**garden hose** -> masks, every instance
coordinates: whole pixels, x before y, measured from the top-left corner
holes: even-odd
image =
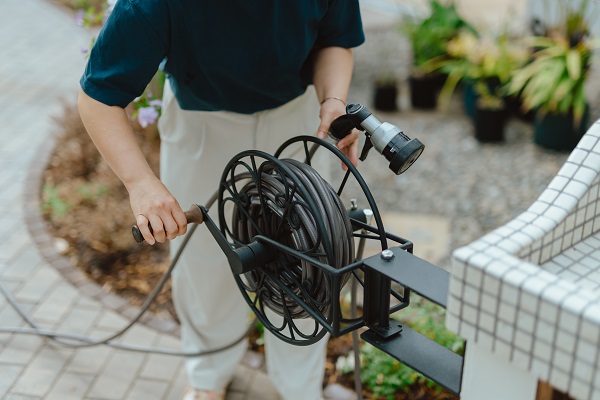
[[[339,292],[355,272],[338,271],[331,276],[327,271],[343,269],[361,256],[354,253],[354,238],[360,238],[358,252],[362,253],[365,238],[378,239],[386,249],[386,234],[372,196],[358,171],[337,148],[316,138],[301,137],[284,143],[274,156],[258,151],[242,152],[230,161],[223,174],[219,189],[200,211],[207,220],[198,217],[197,209],[189,222],[205,223],[227,256],[242,294],[255,315],[271,333],[284,341],[298,345],[312,344],[326,335],[330,317],[339,313]],[[178,352],[168,349],[121,344],[114,341],[141,319],[166,283],[197,226],[193,224],[169,266],[137,314],[125,327],[103,339],[43,329],[27,314],[12,295],[0,283],[0,292],[31,328],[0,327],[0,333],[30,334],[44,336],[61,345],[76,348],[104,345],[130,351],[190,357],[199,357],[227,350],[245,340],[254,325],[255,319],[237,340],[219,348],[193,353]],[[337,140],[346,135],[354,128],[366,131],[367,140],[360,158],[363,162],[372,146],[390,162],[390,168],[397,174],[404,172],[421,154],[424,146],[415,139],[410,139],[395,126],[379,121],[362,105],[350,105],[347,114],[337,119]],[[353,226],[339,196],[351,173],[356,178],[374,212],[378,235],[354,235]],[[309,165],[317,145],[325,147],[341,159],[348,169],[338,193]],[[298,140],[305,146],[306,162],[277,158],[280,151]],[[250,266],[240,263],[241,270],[237,273],[229,256],[241,258],[238,253],[240,249],[255,256]],[[313,318],[314,332],[302,333],[293,320]],[[208,216],[207,210],[212,206],[218,197],[220,231]],[[280,327],[272,323],[265,313],[265,307],[282,317],[284,322]],[[359,362],[355,362],[355,382],[358,399],[362,399]],[[356,284],[351,287],[352,320],[356,320]],[[358,361],[358,335],[353,331],[354,358]],[[229,223],[224,218],[224,211],[227,205],[233,205]],[[313,149],[308,150],[308,142],[315,142]],[[263,159],[258,168],[257,159]],[[285,329],[289,330],[289,335],[282,333]],[[244,172],[236,173],[238,167]]]
[[[0,282],[0,292],[15,311],[23,318],[30,328],[10,327],[0,327],[0,333],[10,333],[34,335],[46,337],[63,346],[73,348],[80,348],[103,345],[129,351],[188,357],[196,357],[205,356],[227,350],[241,342],[245,339],[254,327],[256,319],[250,323],[248,329],[236,341],[221,347],[193,353],[179,352],[164,348],[138,346],[119,343],[114,340],[126,333],[132,326],[136,324],[147,311],[158,295],[171,275],[181,255],[198,225],[192,225],[188,233],[184,236],[182,244],[172,260],[169,266],[134,318],[130,320],[126,326],[115,333],[101,339],[96,339],[80,335],[49,330],[41,328],[23,308],[7,289]],[[207,202],[208,207],[212,206],[217,198],[215,193]]]
[[[81,348],[104,345],[126,351],[188,357],[202,357],[228,350],[246,339],[255,326],[256,318],[252,320],[247,329],[236,341],[221,347],[192,353],[175,351],[165,348],[133,345],[120,343],[115,341],[135,325],[148,310],[166,283],[198,225],[192,224],[169,266],[136,315],[122,329],[102,339],[96,339],[82,335],[45,329],[39,326],[23,308],[9,291],[0,282],[0,292],[11,306],[30,327],[0,327],[0,333],[32,335],[45,337],[62,346],[72,348]],[[353,261],[354,255],[352,229],[347,213],[334,189],[312,168],[306,164],[293,160],[285,160],[286,165],[298,174],[313,196],[320,200],[319,207],[328,223],[326,228],[331,237],[343,237],[345,240],[334,240],[334,247],[336,266],[341,267]],[[260,194],[257,186],[251,183],[246,184],[244,192],[250,200],[247,209],[243,212],[239,209],[235,210],[235,219],[239,221],[235,226],[235,233],[241,241],[247,241],[252,238],[253,226],[244,215],[256,215],[259,195],[266,197],[273,215],[283,216],[284,212],[279,206],[276,193],[282,189],[283,182],[272,175],[264,174]],[[324,305],[329,304],[332,294],[327,292],[328,285],[322,283],[326,278],[321,271],[314,267],[304,263],[289,272],[299,276],[306,282],[311,281],[312,295]],[[302,218],[294,223],[288,239],[295,248],[307,250],[317,237],[314,221],[299,209]],[[354,331],[352,336],[355,361],[355,389],[359,400],[363,400],[360,373],[358,335]],[[290,299],[271,297],[267,306],[280,315],[284,313],[284,306]],[[356,315],[356,286],[354,279],[351,291],[351,301],[352,317]],[[293,311],[294,318],[307,318],[306,312],[296,306]],[[250,173],[237,174],[234,180],[242,180],[250,178]],[[217,191],[206,203],[207,209],[213,205],[217,196]],[[249,280],[265,279],[256,273],[247,274]],[[358,251],[361,258],[364,245],[364,238],[360,238]],[[276,225],[276,220],[272,218],[266,224]],[[277,288],[271,285],[270,289],[275,293]]]
[[[0,327],[0,333],[10,333],[43,336],[65,347],[80,348],[105,345],[127,351],[189,357],[201,357],[227,350],[244,340],[255,327],[256,318],[249,324],[248,328],[236,341],[221,347],[194,353],[174,351],[171,349],[124,344],[114,341],[134,326],[148,310],[166,283],[198,225],[193,224],[183,239],[182,243],[167,269],[135,316],[122,329],[102,339],[96,339],[82,335],[50,330],[40,327],[23,308],[9,291],[0,282],[0,293],[29,326],[29,328],[15,327]],[[319,176],[317,172],[306,164],[293,160],[286,160],[285,163],[302,177],[303,182],[308,186],[315,197],[322,200],[319,205],[328,222],[327,229],[335,237],[345,236],[345,240],[335,241],[336,266],[343,266],[353,261],[353,250],[352,229],[346,212],[338,196],[329,184]],[[267,173],[264,177],[265,185],[261,187],[262,193],[258,193],[256,185],[246,184],[247,195],[253,200],[249,202],[248,210],[250,214],[255,213],[257,196],[265,196],[274,213],[280,215],[283,211],[278,207],[274,188],[281,188],[282,182]],[[323,304],[327,304],[333,295],[325,290],[320,292],[319,287],[328,287],[320,284],[327,278],[316,268],[305,264],[298,269],[290,272],[311,282],[312,294]],[[316,238],[314,223],[308,215],[304,214],[300,223],[290,236],[294,246],[299,249],[308,248],[308,243]],[[252,237],[252,225],[242,217],[242,212],[237,208],[237,217],[241,223],[236,225],[236,233],[242,241]],[[283,314],[282,306],[290,300],[272,297],[268,304],[276,313]],[[294,318],[305,318],[306,314],[296,306],[294,310]],[[207,209],[213,206],[218,193],[214,193],[206,203]],[[246,172],[235,176],[234,181],[248,179],[251,175]],[[249,274],[251,279],[263,279],[254,274]],[[352,301],[355,302],[355,290],[351,292]],[[274,293],[277,287],[270,286]],[[273,219],[269,223],[276,223]]]
[[[320,255],[316,259],[338,269],[354,261],[354,248],[353,231],[348,214],[335,190],[309,165],[292,159],[279,160],[289,168],[307,190],[307,194],[315,201],[320,217],[324,222],[325,232],[319,232],[315,216],[300,204],[306,203],[303,193],[286,186],[285,177],[275,171],[274,166],[267,166],[260,175],[260,180],[251,180],[240,189],[239,196],[247,201],[235,203],[232,215],[232,234],[240,243],[250,243],[256,235],[260,233],[301,252],[311,251]],[[333,298],[340,294],[329,292],[330,285],[326,282],[328,278],[324,272],[307,261],[299,261],[281,255],[273,263],[272,268],[282,271],[281,283],[292,289],[295,295],[310,298],[318,312],[326,314]],[[260,286],[260,302],[280,316],[288,316],[292,319],[308,318],[309,314],[290,296],[281,291],[279,285],[263,273],[263,267],[245,274],[246,286],[256,288]],[[328,257],[321,235],[331,238],[332,254]],[[286,201],[282,197],[287,189],[295,191]],[[342,285],[349,279],[349,274],[344,277]]]

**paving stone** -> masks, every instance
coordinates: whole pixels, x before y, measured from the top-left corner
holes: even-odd
[[[175,337],[169,334],[162,334],[158,337],[157,342],[157,346],[158,346],[175,350],[180,351],[181,349],[181,342],[179,338],[180,337]]]
[[[127,344],[131,344],[139,346],[153,346],[158,336],[158,332],[157,332],[142,325],[136,324],[129,329],[123,336],[123,343]]]
[[[104,368],[109,358],[116,350],[113,349],[106,346],[97,346],[95,347],[91,347],[79,349],[76,352],[65,369],[66,371],[81,374],[88,374],[94,376],[99,375]]]
[[[80,400],[84,398],[86,393],[94,380],[94,377],[90,375],[78,374],[69,372],[65,372],[60,375],[51,391],[45,398],[45,400]]]
[[[164,380],[169,381],[173,380],[176,376],[176,375],[183,365],[183,359],[180,357],[157,354],[150,354],[147,358],[141,370],[140,377],[148,379]]]
[[[0,244],[0,260],[9,261],[19,256],[23,250],[25,250],[30,244],[28,241],[28,236],[24,233],[16,234],[7,236]],[[4,272],[1,276],[10,278],[11,277],[17,277],[21,275],[19,273],[15,276],[7,275]]]
[[[99,311],[104,310],[104,306],[103,308],[97,301],[86,296],[82,296],[80,292],[80,296],[77,301],[77,306],[87,309]]]
[[[137,379],[134,384],[132,389],[125,398],[127,400],[139,400],[162,399],[166,394],[169,387],[169,383],[167,382],[156,381],[145,379]]]
[[[12,306],[8,306],[3,308],[0,312],[0,321],[2,322],[2,326],[7,327],[19,327],[24,325],[25,323],[23,319]],[[30,314],[34,304],[29,303],[25,302],[19,302],[19,305],[23,312]]]
[[[39,302],[47,296],[52,288],[59,282],[60,276],[53,269],[47,268],[39,268],[28,280],[14,296],[20,301]]]
[[[185,389],[188,385],[184,366],[175,374],[176,378],[172,384],[165,399],[166,400],[181,400]]]
[[[256,372],[246,367],[239,366],[235,371],[233,379],[231,383],[228,387],[228,391],[235,392],[240,392],[245,393],[249,388]]]
[[[255,374],[255,378],[253,379],[249,388],[247,392],[247,400],[281,400],[279,395],[266,374],[257,371]]]
[[[47,347],[41,349],[32,361],[27,366],[11,391],[11,393],[32,396],[44,397],[52,387],[56,379],[72,354],[72,350],[58,350]]]
[[[408,214],[393,212],[387,212],[381,216],[385,222],[386,230],[393,232],[412,241],[414,245],[414,254],[437,265],[450,252],[450,219],[446,217],[431,215]]]
[[[42,303],[38,306],[37,306],[32,315],[33,319],[36,321],[49,323],[53,325],[60,323],[62,321],[62,317],[69,311],[70,305],[69,303],[61,304],[52,303],[42,300]]]
[[[60,282],[54,286],[50,293],[48,293],[38,306],[37,306],[32,315],[35,320],[57,323],[61,322],[64,317],[72,307],[72,304],[78,295],[76,290],[74,290],[67,282]]]
[[[22,371],[24,367],[18,365],[6,364],[0,363],[0,398],[4,399],[9,390],[14,384],[18,378]]]
[[[86,334],[93,327],[101,312],[100,309],[92,309],[78,305],[71,305],[71,308],[58,326],[58,330],[68,332],[82,334]]]
[[[23,395],[15,394],[10,394],[3,399],[5,400],[42,400],[42,397],[32,396]]]
[[[123,352],[114,352],[105,367],[101,372],[92,387],[88,395],[91,397],[100,397],[105,399],[118,400],[124,398],[139,370],[144,360],[145,356],[140,354],[136,354]]]
[[[0,363],[8,363],[13,364],[26,365],[33,360],[43,343],[43,339],[37,336],[29,335],[12,335],[9,341],[0,353]]]
[[[247,398],[247,394],[242,392],[230,392],[232,393],[227,393],[227,397],[226,400],[246,400]]]
[[[103,310],[96,324],[96,327],[103,330],[119,330],[125,327],[129,323],[129,319],[125,318],[120,315],[108,310]]]

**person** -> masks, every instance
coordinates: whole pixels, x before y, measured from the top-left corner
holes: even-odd
[[[249,1],[147,0],[119,0],[98,36],[81,79],[78,106],[85,127],[99,151],[128,190],[132,211],[145,240],[151,244],[172,240],[171,251],[176,251],[186,230],[186,222],[181,206],[200,203],[217,189],[221,173],[231,157],[243,150],[258,149],[271,153],[288,138],[311,133],[324,138],[332,121],[343,113],[353,70],[353,48],[365,42],[358,0]],[[182,348],[188,353],[221,347],[235,340],[246,329],[248,310],[237,288],[222,253],[206,229],[198,229],[173,274],[173,299],[181,324]],[[321,400],[326,347],[326,339],[308,348],[289,345],[267,333],[265,338],[267,370],[274,385],[284,400]],[[158,124],[161,140],[160,180],[151,170],[135,139],[124,107],[142,93],[159,67],[167,74],[161,114]],[[183,399],[223,399],[225,390],[246,350],[247,343],[240,344],[212,356],[185,358],[189,386]],[[337,144],[356,165],[358,140],[356,132]]]

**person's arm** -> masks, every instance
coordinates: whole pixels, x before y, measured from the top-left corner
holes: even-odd
[[[346,113],[346,109],[345,105],[351,80],[354,62],[353,53],[352,49],[340,47],[326,47],[319,50],[316,55],[314,64],[313,81],[319,101],[321,105],[320,115],[321,121],[317,134],[318,137],[325,138],[329,130],[330,125],[334,119]],[[349,159],[356,166],[358,162],[358,132],[354,129],[351,134],[338,142],[337,146]]]
[[[80,89],[78,101],[78,107],[82,120],[89,135],[103,157],[124,185],[129,193],[132,210],[135,216],[137,224],[145,240],[150,244],[171,239],[186,232],[186,219],[177,201],[152,171],[137,142],[133,132],[127,115],[124,109],[118,106],[108,106],[92,98]],[[148,227],[149,222],[153,230],[152,235]]]

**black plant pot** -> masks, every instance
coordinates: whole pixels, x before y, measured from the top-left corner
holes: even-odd
[[[397,105],[398,89],[396,83],[376,83],[374,95],[374,106],[376,110],[383,111],[395,111],[398,109]]]
[[[525,122],[533,122],[535,118],[535,110],[525,111],[522,109],[523,103],[521,96],[508,96],[504,98],[507,109],[510,116],[513,116]]]
[[[572,151],[576,146],[581,138],[585,133],[589,124],[589,106],[586,106],[585,112],[579,125],[575,127],[573,113],[563,114],[545,113],[547,114],[537,113],[534,122],[534,143],[546,148],[564,152]]]
[[[507,117],[506,109],[487,109],[476,107],[474,118],[474,123],[475,137],[478,141],[488,143],[495,143],[504,141],[504,133]]]
[[[409,82],[411,94],[411,104],[413,108],[418,109],[431,110],[437,108],[437,98],[445,79],[444,76],[436,74],[428,74],[430,75],[418,76],[412,76],[409,78]]]
[[[463,89],[463,100],[465,113],[472,119],[476,118],[475,117],[477,106],[480,96],[476,89],[476,82],[468,80],[465,80],[462,85]],[[498,90],[501,85],[498,78],[485,78],[485,84],[487,85],[487,89],[489,93],[496,94]]]
[[[477,107],[478,97],[474,87],[473,83],[469,82],[463,82],[463,98],[464,110],[468,117],[474,120],[475,116]]]

